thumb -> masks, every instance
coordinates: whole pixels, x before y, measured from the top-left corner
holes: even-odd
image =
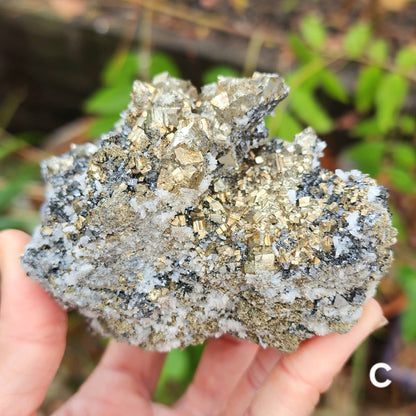
[[[23,416],[35,415],[57,370],[64,352],[67,321],[66,313],[49,296],[39,284],[29,279],[20,266],[20,256],[29,240],[29,236],[22,232],[14,230],[8,230],[0,233],[1,308],[0,313],[0,414],[6,414],[10,416]]]

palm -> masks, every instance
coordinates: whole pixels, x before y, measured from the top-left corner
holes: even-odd
[[[182,399],[171,408],[150,401],[164,360],[164,354],[144,351],[138,348],[113,342],[109,346],[96,370],[76,395],[58,412],[56,416],[85,414],[87,410],[93,415],[152,415],[157,416],[194,415],[214,415],[223,413],[228,405],[227,414],[243,414],[241,407],[257,389],[280,354],[274,349],[261,350],[257,345],[228,336],[224,336],[208,343],[193,382]],[[253,369],[247,371],[251,364]]]
[[[319,399],[319,394],[327,389],[335,375],[355,348],[366,336],[383,322],[380,306],[371,299],[365,306],[363,315],[358,324],[347,334],[316,337],[303,343],[295,353],[283,355],[271,348],[263,349],[253,343],[239,340],[227,335],[208,342],[193,381],[183,397],[171,408],[151,402],[164,360],[164,354],[144,351],[137,347],[111,342],[97,368],[76,394],[56,412],[53,416],[134,416],[222,416],[309,415]],[[8,416],[34,416],[42,401],[60,363],[65,348],[66,314],[43,290],[38,284],[27,278],[19,266],[19,256],[29,239],[26,234],[16,231],[0,232],[1,299],[0,320],[0,414]]]

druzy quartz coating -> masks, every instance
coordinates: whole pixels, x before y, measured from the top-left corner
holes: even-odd
[[[287,352],[295,350],[301,341],[312,336],[348,331],[360,316],[363,303],[374,294],[377,283],[390,266],[395,233],[387,207],[385,189],[368,176],[356,170],[331,172],[321,168],[319,160],[325,145],[310,128],[297,135],[292,143],[269,137],[263,120],[289,92],[279,75],[255,73],[251,79],[218,78],[218,82],[204,86],[200,92],[188,82],[162,74],[154,78],[152,84],[135,81],[130,104],[113,131],[100,137],[96,143],[74,146],[64,155],[47,159],[41,164],[46,186],[46,201],[41,212],[42,220],[24,254],[22,263],[29,276],[40,283],[65,308],[78,309],[99,333],[151,350],[164,351],[197,343],[227,333]]]

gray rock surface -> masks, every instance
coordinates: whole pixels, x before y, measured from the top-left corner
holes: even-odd
[[[302,340],[313,336],[348,331],[360,316],[363,303],[374,294],[377,283],[386,272],[392,260],[391,246],[396,240],[387,208],[386,191],[367,175],[355,170],[330,172],[321,168],[319,160],[325,145],[310,128],[297,135],[292,143],[270,138],[263,120],[288,93],[288,89],[279,75],[255,73],[251,79],[222,78],[198,92],[190,83],[161,74],[151,83],[135,82],[130,104],[113,131],[102,136],[96,143],[72,147],[69,153],[43,161],[42,172],[47,185],[42,220],[24,254],[22,263],[29,276],[40,283],[66,308],[76,308],[89,319],[92,327],[100,333],[151,350],[164,351],[202,342],[207,338],[227,333],[284,351],[294,351]]]

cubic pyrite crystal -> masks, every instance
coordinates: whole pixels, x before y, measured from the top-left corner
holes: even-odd
[[[152,84],[135,81],[130,104],[113,131],[104,135],[94,144],[73,146],[69,153],[42,162],[42,172],[47,185],[41,225],[36,231],[22,259],[24,270],[66,308],[76,308],[89,319],[92,327],[100,333],[151,350],[164,351],[202,342],[207,338],[227,333],[284,351],[294,351],[301,341],[312,336],[347,331],[357,322],[363,303],[374,294],[377,283],[392,262],[391,245],[396,241],[387,207],[385,189],[368,176],[355,170],[330,172],[320,167],[319,159],[325,146],[310,128],[297,135],[292,143],[270,138],[263,120],[289,92],[279,75],[255,73],[250,79],[219,78],[218,82],[203,87],[200,93],[188,82],[162,74],[154,78]]]

